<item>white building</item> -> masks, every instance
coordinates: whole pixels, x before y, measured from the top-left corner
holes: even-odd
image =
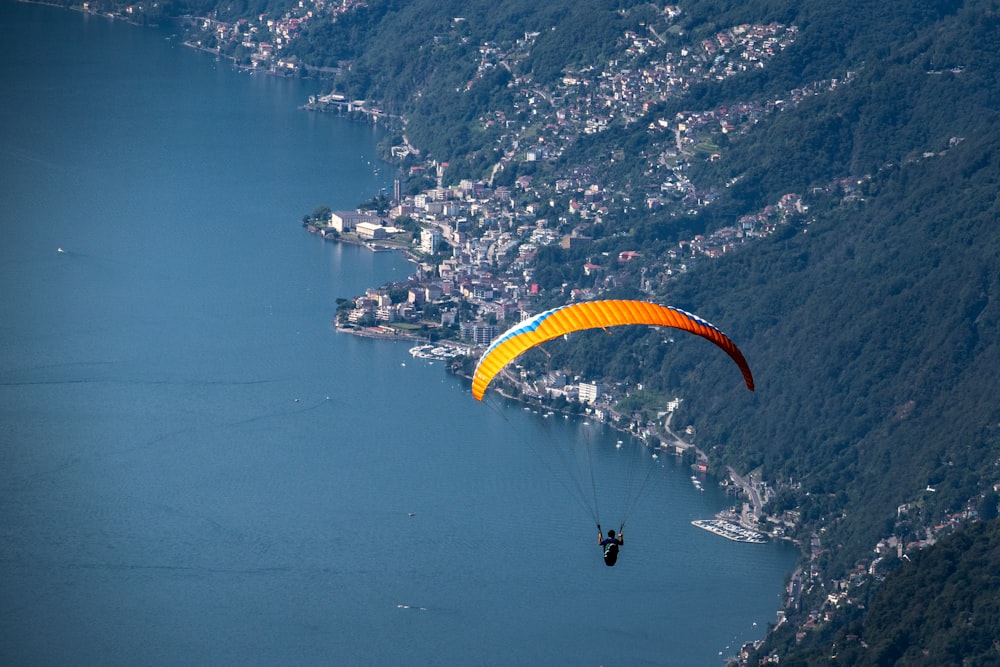
[[[376,240],[388,238],[388,233],[387,229],[379,224],[367,222],[357,222],[356,229],[359,238],[370,240]]]
[[[421,231],[421,237],[420,250],[426,254],[434,254],[442,238],[440,230],[436,228],[426,228]]]
[[[378,217],[354,211],[335,211],[331,213],[329,226],[341,233],[354,231],[357,227],[359,223],[366,223],[380,226],[381,221]]]
[[[465,322],[460,324],[460,331],[461,335],[464,340],[470,340],[478,344],[484,345],[488,344],[499,335],[499,330],[497,326],[483,323]]]
[[[604,385],[600,383],[594,383],[580,382],[578,386],[579,394],[579,401],[592,404],[604,393],[607,391]]]

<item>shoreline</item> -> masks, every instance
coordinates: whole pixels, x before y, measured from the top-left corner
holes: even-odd
[[[369,241],[362,239],[353,233],[335,234],[328,234],[321,228],[310,222],[302,224],[306,231],[326,241],[364,247],[373,252],[386,252],[399,251],[403,253],[407,259],[412,261],[416,259],[410,250],[409,242],[388,238]]]
[[[339,333],[344,333],[360,337],[384,340],[407,341],[423,341],[424,337],[413,334],[409,334],[392,328],[383,326],[367,327],[359,327],[351,325],[344,325],[334,322],[335,330]]]
[[[124,14],[112,12],[104,12],[84,6],[81,4],[65,4],[43,0],[16,0],[24,4],[46,6],[66,10],[75,11],[88,16],[102,17],[114,21],[118,21],[138,27],[159,27],[160,23],[144,23],[133,19]]]

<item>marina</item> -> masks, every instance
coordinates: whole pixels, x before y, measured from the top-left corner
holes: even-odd
[[[443,361],[451,359],[458,356],[470,354],[470,349],[461,347],[435,345],[429,344],[425,344],[410,348],[409,352],[413,357],[422,359]]]
[[[733,522],[721,519],[714,519],[710,520],[695,520],[691,522],[695,526],[734,541],[747,543],[760,544],[766,543],[767,539],[765,535],[756,531],[745,528]]]

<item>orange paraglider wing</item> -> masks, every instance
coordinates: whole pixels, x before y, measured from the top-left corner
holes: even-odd
[[[676,308],[642,301],[624,300],[599,300],[558,307],[529,318],[511,328],[491,343],[478,362],[473,376],[472,393],[477,400],[481,400],[490,382],[506,365],[530,348],[567,333],[587,329],[626,325],[650,325],[671,327],[687,331],[711,341],[727,353],[741,370],[748,390],[754,391],[754,382],[751,371],[742,353],[732,340],[712,324],[692,314]]]

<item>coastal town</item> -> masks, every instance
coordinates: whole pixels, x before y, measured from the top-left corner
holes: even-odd
[[[841,179],[809,192],[788,193],[759,211],[726,220],[707,233],[676,241],[668,252],[651,257],[639,247],[606,252],[599,242],[614,233],[611,223],[637,210],[668,215],[699,215],[709,212],[719,193],[701,185],[691,175],[692,164],[724,160],[719,138],[747,132],[765,117],[854,81],[853,72],[793,89],[779,98],[748,100],[705,111],[686,111],[648,119],[647,111],[703,80],[720,80],[762,66],[797,38],[796,25],[741,25],[720,30],[711,38],[683,46],[668,25],[683,9],[674,5],[663,8],[663,25],[622,35],[620,58],[607,67],[569,71],[555,84],[541,86],[519,68],[539,36],[528,32],[512,43],[482,43],[477,50],[476,74],[464,88],[469,93],[493,71],[510,72],[515,105],[483,114],[477,122],[500,154],[489,177],[452,179],[448,161],[427,158],[406,139],[390,149],[391,158],[402,170],[386,207],[331,211],[302,221],[307,230],[328,241],[355,243],[373,252],[400,250],[413,260],[414,274],[401,283],[375,286],[345,301],[336,316],[338,329],[355,334],[413,341],[412,356],[450,362],[461,356],[474,357],[505,328],[551,305],[593,299],[613,289],[629,286],[655,300],[673,278],[796,223],[806,231],[816,196],[847,203],[860,198],[866,177]],[[903,541],[897,528],[919,513],[916,503],[899,506],[896,523],[848,577],[824,580],[821,564],[829,552],[822,533],[798,534],[799,518],[793,509],[768,517],[764,508],[774,492],[764,481],[730,471],[710,471],[738,497],[733,507],[692,525],[737,542],[756,543],[767,538],[795,538],[805,553],[804,565],[789,578],[779,626],[792,611],[806,616],[798,634],[813,631],[862,602],[866,583],[884,576],[885,563],[926,547],[976,516],[972,505],[959,508],[915,540]],[[558,371],[537,376],[518,368],[507,376],[526,401],[561,398],[578,406],[589,415],[637,436],[649,447],[691,457],[695,489],[707,482],[705,456],[692,444],[693,426],[671,430],[670,417],[681,398],[669,400],[655,421],[638,422],[614,409],[626,389],[606,378],[580,378]],[[304,0],[288,14],[227,23],[211,18],[186,19],[213,35],[211,40],[189,42],[189,46],[227,57],[248,70],[288,76],[332,74],[287,53],[302,27],[321,13],[350,11],[354,0],[333,4]],[[553,165],[580,136],[603,133],[616,125],[641,122],[651,141],[641,153],[614,152],[601,162],[577,166],[551,179],[528,175],[504,178],[519,167]],[[377,100],[362,100],[334,91],[309,98],[305,110],[349,114],[380,124],[393,122]],[[582,281],[549,287],[538,276],[537,254],[549,245],[573,252]],[[625,185],[608,179],[606,166],[626,159],[640,162],[645,179]],[[825,591],[825,601],[814,608],[801,606],[815,591]],[[404,193],[404,183],[431,181],[417,194]],[[461,38],[462,17],[455,17],[453,34],[440,35],[442,40]],[[938,153],[929,149],[914,160],[932,160]]]
[[[654,300],[675,277],[793,224],[807,231],[811,206],[816,200],[846,204],[861,198],[867,177],[838,179],[808,192],[789,192],[761,210],[729,220],[710,231],[677,241],[667,252],[650,258],[639,247],[611,252],[597,249],[618,220],[637,210],[665,215],[698,215],[710,210],[719,193],[690,177],[692,164],[720,160],[719,138],[749,132],[763,118],[855,81],[853,72],[791,90],[780,98],[752,100],[704,111],[688,111],[645,121],[649,144],[640,154],[611,153],[605,163],[578,165],[549,179],[530,174],[505,179],[506,173],[555,164],[580,136],[602,133],[620,123],[635,123],[657,104],[703,80],[718,80],[761,66],[796,38],[797,27],[772,24],[738,26],[718,32],[713,39],[677,48],[668,34],[650,26],[648,34],[623,34],[621,57],[608,68],[568,72],[554,85],[541,85],[518,68],[539,35],[530,33],[509,44],[480,44],[475,78],[468,80],[465,91],[472,92],[480,79],[499,69],[510,72],[516,96],[512,108],[492,110],[477,121],[500,155],[488,177],[451,179],[449,162],[426,158],[406,139],[390,148],[391,159],[403,169],[385,210],[334,211],[304,223],[310,231],[326,239],[360,244],[375,252],[397,247],[409,255],[416,269],[405,283],[372,287],[344,303],[337,316],[338,328],[357,334],[434,341],[433,347],[414,346],[425,354],[436,348],[472,357],[510,325],[554,305],[597,298],[609,290],[628,286]],[[859,603],[869,582],[883,578],[885,563],[927,546],[975,516],[971,506],[961,509],[916,542],[902,543],[894,526],[848,577],[825,581],[821,565],[829,550],[820,533],[801,535],[799,514],[793,509],[769,516],[764,509],[775,491],[761,480],[729,470],[713,477],[734,494],[733,506],[693,525],[736,542],[755,544],[768,539],[794,539],[806,552],[806,563],[790,576],[778,626],[792,614],[805,619],[796,629],[797,637],[820,628]],[[636,436],[649,447],[690,458],[699,485],[709,480],[706,458],[692,443],[693,426],[671,431],[670,417],[680,398],[667,402],[656,419],[638,422],[614,409],[628,390],[605,378],[578,378],[559,371],[536,376],[521,367],[505,375],[526,402],[563,398],[595,418]],[[313,111],[353,114],[379,124],[392,122],[377,100],[354,100],[336,91],[312,97],[303,107]],[[580,255],[578,283],[546,287],[539,277],[536,256],[549,245]],[[608,179],[609,166],[626,159],[640,161],[645,180],[627,185]],[[252,66],[290,72],[303,64],[283,58],[276,48],[258,51]],[[812,610],[801,606],[819,590],[828,591],[823,604]],[[416,194],[404,194],[402,182],[431,181]],[[682,9],[672,6],[664,10],[665,24]],[[914,160],[933,160],[940,152],[928,150]],[[904,523],[912,510],[901,506],[898,521]],[[754,647],[747,644],[740,653],[745,660]],[[460,32],[462,20],[456,16],[455,31]]]

